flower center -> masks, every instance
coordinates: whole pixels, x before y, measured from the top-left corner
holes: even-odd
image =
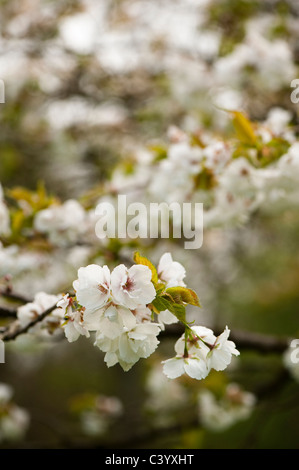
[[[133,290],[134,286],[135,285],[133,280],[132,279],[128,277],[126,283],[122,285],[123,290],[127,291],[128,292]]]
[[[101,293],[106,294],[108,290],[109,289],[107,284],[100,284],[98,285],[98,289],[99,289]]]

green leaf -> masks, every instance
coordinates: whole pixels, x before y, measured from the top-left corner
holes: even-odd
[[[178,319],[180,321],[185,324],[186,324],[185,313],[185,306],[175,303],[172,302],[163,296],[157,296],[152,302],[152,304],[157,311],[160,312],[166,310],[168,310],[175,315]]]
[[[165,290],[165,284],[164,284],[160,282],[157,282],[159,283],[155,285],[156,293],[158,295],[162,295],[162,294]]]
[[[177,286],[178,287],[173,287],[169,288],[166,290],[166,294],[170,295],[174,302],[178,304],[180,304],[184,303],[196,306],[201,307],[197,294],[191,289],[185,287]]]
[[[233,116],[233,120],[232,121],[238,137],[241,142],[248,144],[252,146],[255,146],[257,142],[257,136],[256,136],[252,126],[252,123],[246,118],[244,114],[238,111],[231,111],[231,112]]]
[[[145,265],[145,266],[149,267],[152,273],[152,282],[155,284],[159,283],[158,282],[158,276],[157,271],[154,265],[145,257],[140,255],[138,251],[134,255],[134,262],[137,264]]]
[[[185,306],[177,304],[171,304],[171,308],[170,310],[178,319],[180,321],[185,325],[186,325],[186,313]]]
[[[150,145],[148,146],[149,150],[155,153],[155,162],[158,162],[162,160],[167,158],[167,147],[158,144],[156,145]]]
[[[152,302],[152,304],[155,308],[156,310],[160,312],[161,311],[167,310],[167,309],[171,311],[172,305],[170,301],[161,296],[157,296]]]

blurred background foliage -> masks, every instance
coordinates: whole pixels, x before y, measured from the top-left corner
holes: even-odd
[[[293,126],[298,127],[298,107],[290,101],[290,81],[297,76],[299,58],[299,9],[297,1],[269,0],[263,2],[242,0],[214,0],[199,2],[188,0],[164,0],[160,2],[137,0],[23,0],[1,0],[0,77],[5,82],[6,102],[0,105],[0,180],[8,196],[11,189],[19,185],[35,191],[41,180],[49,194],[62,199],[78,198],[107,180],[116,164],[123,160],[128,168],[137,148],[164,144],[169,126],[192,127],[195,122],[224,136],[232,136],[233,128],[213,104],[213,97],[229,87],[237,101],[252,119],[264,120],[271,108],[278,106],[291,112]],[[180,379],[186,398],[165,416],[163,410],[146,408],[149,392],[147,380],[152,364],[172,354],[174,340],[166,338],[156,354],[148,361],[141,361],[129,372],[123,373],[119,366],[107,370],[100,352],[82,338],[73,345],[60,340],[48,346],[35,345],[24,337],[14,344],[7,344],[7,364],[0,366],[0,381],[11,384],[15,391],[15,400],[30,412],[31,420],[29,430],[22,441],[0,443],[0,448],[30,447],[145,448],[298,448],[299,426],[299,385],[288,375],[278,354],[242,350],[238,367],[231,367],[226,374],[213,374],[201,383]],[[197,291],[204,307],[196,319],[221,327],[227,324],[237,329],[296,338],[299,334],[298,313],[299,290],[298,211],[285,211],[278,216],[255,214],[248,226],[213,230],[205,235],[204,244],[187,263],[181,249],[172,246],[173,257],[186,264],[189,285]],[[222,431],[208,430],[197,422],[197,395],[204,386],[217,393],[229,382],[236,382],[257,396],[257,405],[249,418]],[[226,79],[217,68],[220,60],[235,52],[240,44],[246,43],[249,30],[260,32],[270,48],[273,41],[282,41],[287,52],[275,57],[264,74],[256,65],[247,65]],[[97,410],[101,418],[87,414],[94,411],[96,396],[118,398],[121,402],[103,423],[106,408]],[[271,83],[274,68],[281,74]]]

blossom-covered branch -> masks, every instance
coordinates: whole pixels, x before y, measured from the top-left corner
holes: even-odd
[[[16,339],[19,336],[27,332],[32,329],[38,325],[46,318],[52,314],[57,308],[56,304],[53,305],[34,317],[33,319],[29,321],[24,324],[18,320],[9,325],[0,335],[0,340],[4,341],[8,341]]]
[[[216,337],[211,329],[190,325],[186,318],[186,305],[200,306],[197,294],[186,286],[184,280],[186,273],[184,267],[172,259],[171,253],[165,253],[161,258],[157,268],[145,257],[136,252],[134,258],[135,264],[129,268],[122,264],[118,265],[110,272],[108,266],[90,265],[78,269],[78,279],[73,282],[75,296],[66,295],[54,296],[41,292],[36,295],[33,301],[23,305],[17,309],[18,320],[10,325],[0,336],[3,341],[9,341],[26,332],[43,333],[53,333],[62,327],[69,342],[76,341],[81,334],[89,339],[91,331],[95,333],[95,343],[105,354],[104,360],[109,368],[118,362],[126,372],[141,358],[147,358],[155,351],[159,343],[158,336],[166,325],[179,322],[183,325],[185,332],[175,345],[176,357],[164,361],[164,372],[170,378],[176,378],[185,372],[193,378],[200,379],[207,377],[211,369],[224,370],[230,363],[232,356],[239,354],[233,342],[228,340],[229,332],[227,326],[223,333]]]

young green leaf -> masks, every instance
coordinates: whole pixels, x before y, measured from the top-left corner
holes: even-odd
[[[180,304],[174,303],[170,300],[166,298],[163,296],[158,296],[151,302],[154,307],[158,312],[166,310],[168,310],[175,315],[178,319],[180,321],[185,324],[186,324],[185,313],[185,306]]]
[[[184,303],[200,307],[201,306],[197,295],[193,290],[185,287],[177,286],[178,287],[174,287],[168,288],[165,292],[167,293],[166,294],[170,295],[174,302],[178,304],[180,304]]]
[[[157,296],[152,302],[152,304],[158,312],[159,311],[170,310],[171,312],[172,305],[170,301],[161,296]]]
[[[233,117],[232,121],[236,131],[238,137],[241,142],[248,144],[252,146],[255,146],[257,142],[257,136],[256,136],[252,126],[252,123],[246,118],[244,114],[239,111],[231,111]]]

